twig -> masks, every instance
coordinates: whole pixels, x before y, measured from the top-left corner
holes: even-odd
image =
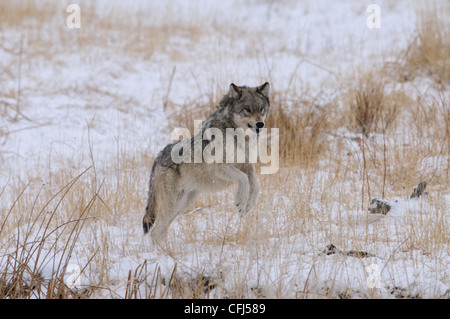
[[[317,64],[306,59],[303,59],[303,61],[311,65],[324,71],[334,75],[338,77],[340,77],[340,74],[327,68],[326,68],[319,64]]]
[[[18,72],[17,95],[16,114],[14,120],[15,121],[17,121],[20,113],[20,107],[21,87],[21,76],[22,64],[23,44],[23,35],[22,33],[21,40],[19,55],[19,61]]]
[[[165,99],[163,107],[164,111],[166,110],[169,100],[169,96],[171,89],[172,84],[174,76],[176,72],[176,64],[173,68],[169,81],[169,83]]]
[[[269,80],[270,82],[274,82],[272,80],[271,72],[271,68],[270,68],[266,53],[264,48],[264,44],[262,47],[262,49],[264,58],[268,74]]]
[[[384,162],[383,179],[382,195],[382,199],[386,198],[385,197],[385,188],[386,182],[387,168],[386,149],[386,137],[385,135],[386,127],[387,126],[383,125],[383,158]],[[381,108],[380,114],[382,123],[384,124],[384,120],[383,111]]]
[[[52,125],[49,123],[45,123],[47,124],[40,124],[17,129],[16,130],[12,130],[4,132],[2,132],[4,136],[14,134],[12,133],[17,133],[23,131],[34,129],[40,128],[42,127]]]
[[[200,210],[214,206],[219,204],[220,203],[217,203],[209,205],[203,207],[199,207],[189,212],[185,213],[185,215],[189,215]]]
[[[363,169],[362,184],[361,197],[362,195],[361,202],[361,210],[364,210],[364,195],[365,177],[367,173],[366,170],[366,166],[365,147],[365,137],[362,131],[361,136],[362,149],[363,159]],[[370,196],[369,197],[370,199]]]
[[[20,115],[27,120],[31,122],[32,122],[32,120],[26,116],[20,111],[21,101],[21,84],[22,66],[23,46],[24,38],[22,33],[21,39],[19,55],[18,76],[17,90],[16,107],[16,112],[15,116],[13,120],[14,122],[18,121],[19,115]]]

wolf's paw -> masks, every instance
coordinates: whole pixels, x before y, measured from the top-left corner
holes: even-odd
[[[256,199],[258,198],[255,197],[253,197],[249,199],[246,206],[246,211],[249,212],[250,212],[252,208],[253,208],[256,203]]]
[[[239,191],[239,189],[237,193],[236,193],[234,202],[235,204],[240,217],[243,217],[248,211],[247,209],[249,197],[248,191]]]
[[[236,204],[237,209],[238,213],[241,218],[245,216],[247,213],[247,202],[243,202],[241,201],[240,203]]]

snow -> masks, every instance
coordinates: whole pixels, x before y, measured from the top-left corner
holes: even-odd
[[[145,152],[151,158],[170,141],[172,111],[163,109],[169,91],[170,102],[175,106],[222,97],[230,82],[254,85],[269,80],[276,89],[303,92],[326,99],[346,84],[341,81],[345,74],[367,68],[393,58],[393,54],[407,45],[415,27],[415,10],[421,6],[405,1],[376,1],[382,9],[382,26],[379,30],[366,28],[366,5],[358,1],[231,1],[218,5],[210,1],[175,1],[170,3],[153,1],[97,1],[94,6],[99,14],[134,14],[142,19],[148,14],[143,26],[153,23],[179,28],[196,25],[204,29],[198,37],[191,38],[182,33],[170,37],[163,49],[157,46],[158,39],[141,39],[144,51],[155,41],[155,51],[134,55],[116,47],[115,34],[106,37],[110,45],[77,48],[75,30],[60,30],[61,20],[53,20],[38,33],[49,44],[46,55],[34,57],[27,53],[34,51],[35,35],[13,28],[0,30],[0,69],[16,73],[18,61],[18,47],[23,34],[23,55],[20,114],[15,113],[16,99],[6,94],[17,90],[17,74],[0,76],[0,113],[4,109],[0,123],[0,137],[0,189],[19,185],[18,181],[39,181],[43,184],[51,183],[56,171],[66,166],[79,173],[94,163],[98,179],[115,183],[107,174],[119,154]],[[125,298],[128,276],[145,263],[147,289],[151,289],[155,272],[167,283],[176,267],[178,275],[191,282],[201,274],[219,283],[210,293],[210,297],[323,297],[330,293],[334,297],[371,298],[417,297],[428,298],[448,297],[450,287],[449,242],[439,243],[430,251],[415,247],[411,236],[428,236],[412,233],[415,223],[435,223],[450,219],[450,195],[443,200],[448,205],[438,212],[424,200],[397,198],[387,216],[374,215],[333,202],[325,212],[323,206],[308,203],[315,215],[304,229],[288,223],[295,213],[285,210],[295,200],[278,191],[261,206],[274,214],[249,215],[250,221],[241,221],[233,210],[216,212],[214,206],[180,217],[169,230],[178,236],[169,244],[172,254],[157,248],[141,232],[142,209],[111,217],[106,221],[96,217],[82,229],[69,257],[64,255],[64,244],[57,231],[45,240],[44,255],[37,257],[34,244],[22,246],[30,256],[27,263],[30,269],[38,268],[43,278],[48,279],[55,275],[55,267],[68,257],[67,264],[84,268],[80,278],[81,286],[88,286],[100,281],[110,283],[109,287],[97,288],[92,295],[96,298]],[[28,229],[32,229],[32,241],[42,239],[42,230],[22,222],[13,233],[0,239],[0,271],[6,267],[6,257],[18,247],[11,243]],[[370,252],[376,257],[363,258],[323,253],[336,233],[342,236],[338,248],[344,251],[352,249]],[[367,288],[371,264],[378,268],[380,284],[376,289]],[[6,215],[15,195],[0,192],[1,213]],[[146,186],[151,166],[136,168],[141,184]],[[432,157],[420,165],[436,167],[445,165],[444,157]],[[317,176],[317,192],[324,190],[328,175]],[[258,228],[267,229],[273,225],[270,238],[258,238]],[[171,297],[161,284],[154,297]],[[197,232],[190,238],[178,234],[189,227]],[[249,232],[247,241],[232,241],[227,238],[244,236]],[[229,203],[231,195],[227,193],[220,198]],[[72,38],[61,41],[58,32]],[[228,30],[215,36],[217,29]],[[365,238],[364,243],[351,238]],[[144,284],[139,291],[145,296]]]

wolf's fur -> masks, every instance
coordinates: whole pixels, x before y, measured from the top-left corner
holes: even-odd
[[[153,240],[159,241],[165,233],[170,224],[180,212],[187,210],[195,201],[199,193],[207,191],[218,191],[232,184],[239,184],[235,197],[235,204],[241,217],[245,216],[252,208],[256,202],[259,191],[259,185],[256,175],[255,165],[246,160],[245,163],[205,163],[195,163],[193,159],[190,163],[182,162],[177,164],[172,160],[171,151],[178,142],[166,146],[159,154],[154,162],[149,183],[149,191],[146,212],[143,219],[143,225],[144,233],[149,232],[152,227],[151,236]],[[259,133],[269,111],[269,94],[270,86],[267,82],[257,88],[241,87],[231,84],[229,91],[223,98],[218,106],[216,111],[203,122],[201,131],[190,139],[190,144],[194,145],[195,141],[201,139],[206,129],[211,128],[218,128],[225,136],[227,128],[241,128],[246,131],[249,127],[254,133]],[[207,142],[203,140],[202,145],[204,149]],[[194,157],[193,151],[190,158]]]

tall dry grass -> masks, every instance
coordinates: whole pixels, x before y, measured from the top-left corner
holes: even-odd
[[[83,172],[69,182],[47,200],[42,202],[42,188],[27,206],[31,210],[24,214],[20,212],[27,197],[26,192],[29,184],[25,186],[6,213],[2,209],[2,223],[0,227],[0,238],[2,238],[2,246],[7,249],[7,253],[1,256],[0,261],[2,268],[0,275],[0,298],[45,298],[49,299],[74,298],[84,297],[90,290],[79,287],[75,292],[65,278],[70,259],[83,227],[90,217],[88,216],[97,198],[97,193],[90,197],[83,197],[83,203],[78,203],[76,208],[63,214],[59,211],[68,209],[66,198],[83,174]],[[43,272],[45,268],[51,269],[51,277],[46,279]],[[87,264],[80,271],[81,275]]]
[[[318,162],[326,153],[327,148],[329,148],[329,141],[328,136],[331,126],[329,114],[333,112],[333,104],[321,105],[316,102],[315,98],[305,99],[301,99],[297,96],[291,96],[288,99],[281,97],[286,93],[282,92],[276,92],[272,97],[272,101],[270,113],[266,126],[270,128],[279,128],[280,132],[279,138],[280,142],[279,148],[280,164],[281,167],[299,166],[308,166]]]
[[[448,88],[450,81],[450,58],[448,53],[450,50],[450,45],[448,40],[450,36],[450,26],[447,17],[449,12],[447,6],[447,12],[439,12],[435,5],[431,4],[417,13],[418,20],[414,37],[401,57],[402,67],[405,73],[403,80],[411,79],[417,76],[424,76],[429,77],[438,84]]]
[[[71,50],[87,52],[94,47],[100,47],[124,54],[131,55],[135,54],[146,59],[150,59],[155,51],[164,52],[166,44],[175,36],[188,36],[194,40],[209,32],[215,31],[202,28],[201,22],[194,19],[188,19],[182,23],[174,23],[170,18],[177,9],[169,7],[153,12],[149,15],[147,10],[142,10],[139,3],[127,8],[127,14],[132,15],[134,19],[123,19],[123,7],[114,5],[108,6],[100,5],[90,1],[82,1],[78,3],[82,9],[81,14],[81,26],[76,33],[67,28],[66,21],[70,14],[65,10],[69,4],[57,3],[50,0],[38,1],[33,0],[24,2],[10,1],[3,1],[0,5],[0,31],[4,38],[6,36],[2,31],[11,30],[26,37],[27,44],[34,48],[28,53],[34,56],[44,56],[49,59],[53,59],[58,55]],[[180,52],[167,52],[174,61],[181,56]],[[5,50],[14,50],[13,47],[5,46]]]

